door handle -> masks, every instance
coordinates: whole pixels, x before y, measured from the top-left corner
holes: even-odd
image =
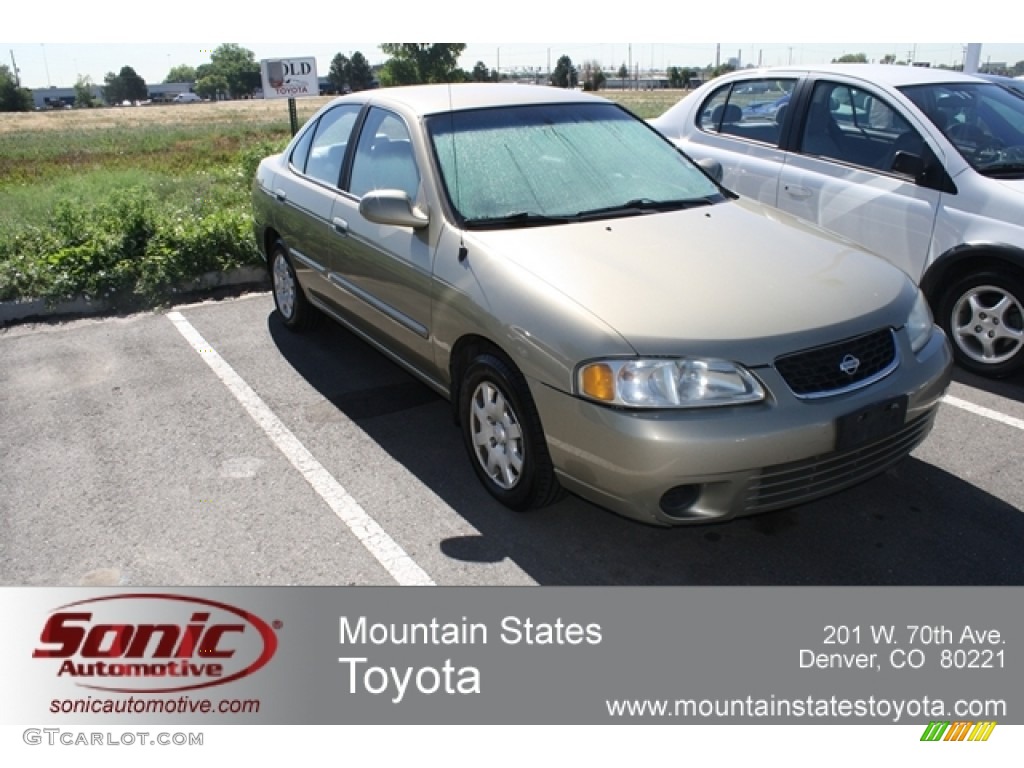
[[[802,186],[794,185],[784,185],[785,192],[795,199],[805,199],[811,197],[814,192],[810,189]]]
[[[287,198],[287,193],[283,188],[279,188],[274,191],[274,195],[278,202],[284,202]]]
[[[336,216],[332,221],[333,228],[338,234],[347,235],[349,231],[349,226],[346,220]]]

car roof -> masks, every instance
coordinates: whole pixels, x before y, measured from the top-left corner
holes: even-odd
[[[853,63],[849,64],[826,64],[806,66],[783,66],[749,70],[744,70],[740,73],[747,76],[761,74],[769,76],[816,74],[830,74],[854,77],[870,82],[896,87],[919,84],[963,82],[978,82],[979,78],[958,71],[925,67],[917,67],[904,65],[862,64]]]
[[[339,97],[331,103],[362,103],[367,102],[381,106],[400,106],[420,116],[469,109],[516,105],[568,103],[609,103],[605,99],[575,90],[536,85],[462,83],[458,84],[439,84],[392,87],[354,93]]]

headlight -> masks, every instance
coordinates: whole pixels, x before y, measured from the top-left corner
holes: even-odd
[[[925,346],[932,333],[933,327],[933,318],[929,307],[923,293],[919,291],[917,298],[906,323],[912,349],[915,353]]]
[[[680,359],[639,359],[594,361],[583,365],[577,371],[577,392],[588,399],[607,404],[638,408],[687,408],[731,405],[758,402],[764,399],[764,391],[754,376],[738,365],[723,360],[684,358]]]

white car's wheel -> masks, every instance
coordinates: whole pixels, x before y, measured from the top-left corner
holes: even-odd
[[[939,320],[950,339],[957,362],[966,369],[988,376],[1004,376],[1024,367],[1024,285],[1013,276],[997,272],[986,272],[962,278],[945,293],[939,309]]]

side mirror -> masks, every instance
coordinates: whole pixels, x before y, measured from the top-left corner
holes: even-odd
[[[892,169],[894,172],[910,176],[916,180],[920,178],[925,170],[925,164],[924,160],[921,156],[902,151],[897,151],[894,157],[892,165]]]
[[[695,162],[703,170],[718,184],[722,184],[724,172],[721,163],[715,159],[711,158],[703,158]]]
[[[378,190],[367,193],[361,200],[359,206],[360,214],[369,221],[379,224],[421,229],[429,225],[429,216],[414,206],[408,194],[399,190]]]

